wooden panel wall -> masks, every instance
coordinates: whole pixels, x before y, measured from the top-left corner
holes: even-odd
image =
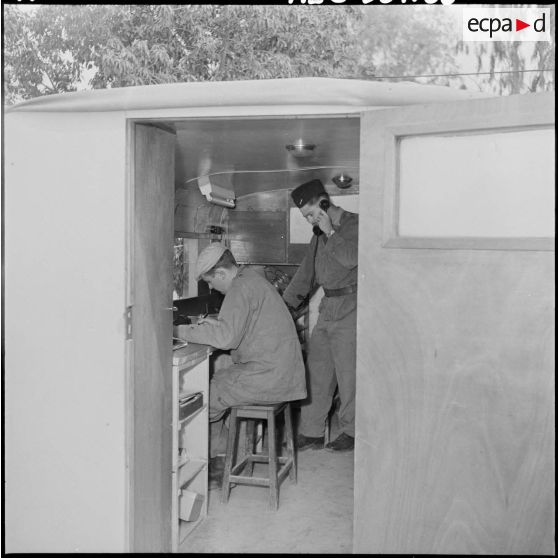
[[[229,231],[233,253],[241,262],[284,264],[288,262],[288,254],[291,247],[288,238],[288,204],[289,192],[286,188],[273,191],[261,191],[239,197],[235,209],[229,211]]]
[[[355,482],[354,553],[526,554],[554,554],[554,253],[545,251],[408,249],[383,247],[384,193],[387,178],[385,148],[394,126],[416,124],[417,133],[435,123],[459,129],[460,122],[476,122],[478,126],[505,125],[513,114],[528,125],[541,114],[553,122],[553,101],[548,95],[513,97],[380,111],[362,118],[361,176],[372,188],[361,189],[359,258],[357,400]]]
[[[132,324],[133,352],[133,412],[132,509],[133,552],[160,552],[171,551],[171,407],[172,385],[171,369],[172,363],[172,292],[174,153],[175,135],[152,126],[135,124],[134,177],[133,313]]]
[[[284,211],[243,211],[235,210],[229,212],[229,218],[228,222],[231,251],[239,263],[284,263],[286,259],[287,244],[286,217]]]
[[[4,422],[5,463],[5,549],[7,553],[122,553],[129,552],[126,514],[125,335],[125,214],[126,146],[125,119],[122,112],[86,113],[24,112],[5,113],[4,207],[5,315],[3,335],[5,395]]]

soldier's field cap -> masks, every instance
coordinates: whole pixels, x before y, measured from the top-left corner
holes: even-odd
[[[196,264],[196,280],[199,281],[201,277],[213,268],[228,248],[223,244],[219,242],[215,242],[206,247],[199,255]]]
[[[295,204],[298,208],[302,207],[312,199],[322,194],[326,194],[326,191],[322,182],[318,179],[314,179],[305,183],[304,183],[293,190],[291,196]]]

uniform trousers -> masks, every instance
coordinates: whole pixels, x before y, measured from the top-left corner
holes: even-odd
[[[312,332],[309,342],[307,362],[309,396],[302,406],[299,433],[309,437],[320,437],[324,436],[325,421],[331,407],[336,387],[338,387],[340,400],[339,421],[341,431],[353,437],[355,436],[355,395],[356,373],[356,310],[339,320],[326,320],[319,316],[318,321]]]

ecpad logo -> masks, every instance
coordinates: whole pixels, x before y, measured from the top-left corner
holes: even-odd
[[[550,41],[550,10],[546,8],[527,7],[523,8],[512,8],[499,7],[495,8],[463,8],[463,41]]]
[[[471,18],[468,22],[468,27],[469,31],[476,32],[480,31],[489,33],[490,38],[492,38],[493,34],[501,30],[503,32],[509,32],[514,30],[512,20],[509,18],[499,19],[501,18],[484,18],[479,20],[476,18]],[[541,17],[535,20],[533,26],[534,30],[538,32],[544,32],[546,24],[544,12]],[[530,24],[523,21],[521,19],[515,18],[515,31],[520,31],[530,26]]]

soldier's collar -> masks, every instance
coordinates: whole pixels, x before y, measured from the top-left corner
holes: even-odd
[[[335,230],[336,230],[341,226],[343,222],[346,217],[347,212],[344,209],[340,208],[341,209],[341,213],[339,214],[339,218],[337,223],[333,223],[333,221],[332,220],[332,225]]]

